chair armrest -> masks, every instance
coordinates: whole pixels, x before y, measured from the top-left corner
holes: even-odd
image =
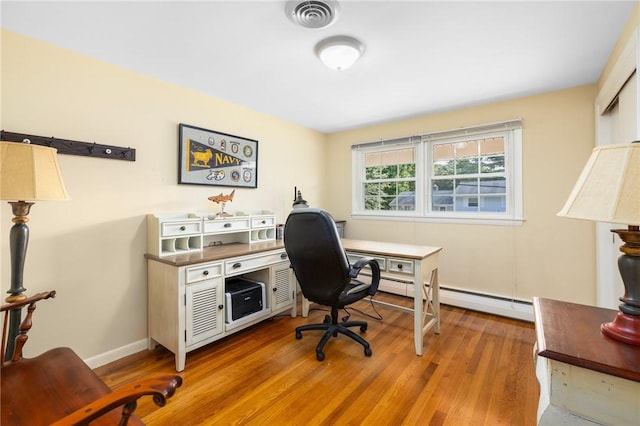
[[[371,270],[371,282],[367,293],[372,296],[377,290],[379,284],[380,278],[380,270],[378,262],[374,258],[370,257],[364,257],[359,259],[356,263],[352,265],[349,274],[349,278],[356,278],[364,267],[369,266]]]
[[[63,426],[70,425],[87,424],[110,411],[124,405],[122,413],[124,423],[136,408],[138,399],[144,396],[151,395],[155,404],[160,407],[164,406],[169,398],[173,396],[177,388],[182,385],[182,377],[178,375],[159,375],[128,384],[82,407],[52,424],[51,426]]]

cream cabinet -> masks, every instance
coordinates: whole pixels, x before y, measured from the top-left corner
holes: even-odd
[[[149,348],[153,349],[158,343],[175,354],[176,370],[181,372],[185,367],[187,353],[278,314],[289,311],[295,316],[295,282],[292,270],[281,240],[276,240],[269,234],[257,237],[255,241],[251,236],[252,231],[273,229],[275,238],[275,216],[264,215],[216,220],[200,217],[170,217],[166,223],[156,215],[149,215],[150,228],[158,231],[148,240],[151,245],[146,256],[148,264],[148,298]],[[225,290],[227,282],[235,277],[264,284],[263,309],[227,322]],[[184,238],[187,232],[190,238],[200,235],[202,248],[186,250],[169,254],[163,251],[164,240],[175,238]],[[216,244],[208,244],[208,239]]]

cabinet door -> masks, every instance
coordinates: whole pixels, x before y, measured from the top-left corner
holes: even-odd
[[[282,262],[271,267],[270,288],[271,296],[271,310],[274,311],[283,308],[292,306],[295,299],[295,283],[293,279],[293,274],[289,262]]]
[[[212,337],[218,334],[222,333],[224,324],[223,309],[223,290],[224,286],[222,277],[204,281],[199,283],[186,286],[186,307],[185,311],[186,317],[186,347]]]

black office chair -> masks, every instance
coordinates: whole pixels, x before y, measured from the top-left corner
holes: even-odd
[[[316,356],[319,362],[325,359],[323,348],[331,336],[336,337],[340,332],[363,345],[365,356],[371,356],[372,352],[368,342],[348,328],[359,326],[361,332],[367,331],[366,321],[338,321],[338,311],[348,305],[367,296],[373,296],[377,290],[380,278],[380,270],[377,261],[369,257],[360,259],[356,264],[350,265],[340,240],[333,218],[325,211],[315,208],[302,208],[293,210],[288,217],[284,229],[284,245],[304,297],[313,302],[331,307],[331,317],[327,316],[322,324],[310,324],[297,327],[295,331],[296,340],[302,338],[301,331],[312,330],[326,330],[316,348]],[[370,284],[355,279],[365,266],[369,266],[371,271]]]

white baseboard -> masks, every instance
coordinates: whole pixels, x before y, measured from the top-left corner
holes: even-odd
[[[130,355],[140,352],[148,348],[148,339],[145,338],[141,340],[95,356],[84,360],[87,365],[91,368],[94,369]]]
[[[440,303],[444,304],[493,314],[526,321],[533,322],[534,320],[532,303],[526,301],[509,299],[504,297],[489,295],[451,288],[440,287]]]

